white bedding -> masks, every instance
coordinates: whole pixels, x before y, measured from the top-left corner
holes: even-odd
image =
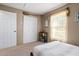
[[[64,43],[58,41],[54,41],[56,42],[53,42],[41,45],[34,47],[33,52],[34,55],[37,56],[79,56],[79,47],[72,45]]]

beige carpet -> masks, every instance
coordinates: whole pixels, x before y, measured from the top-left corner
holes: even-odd
[[[41,42],[33,42],[31,43],[22,45],[14,47],[4,49],[0,50],[0,56],[30,56],[30,52],[31,52],[33,47],[39,45],[44,44]]]

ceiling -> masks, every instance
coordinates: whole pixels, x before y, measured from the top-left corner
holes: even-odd
[[[3,5],[4,5],[15,8],[28,12],[35,14],[41,15],[53,10],[54,10],[65,5],[67,3],[3,3]]]

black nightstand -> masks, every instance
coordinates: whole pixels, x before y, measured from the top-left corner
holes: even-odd
[[[39,41],[41,41],[45,43],[48,42],[48,33],[46,32],[39,32]]]

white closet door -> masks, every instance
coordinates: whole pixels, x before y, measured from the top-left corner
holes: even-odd
[[[16,44],[16,13],[13,13],[5,11],[0,10],[0,49],[3,48],[7,48],[13,46],[17,45]]]
[[[37,17],[33,16],[29,16],[31,15],[27,16],[25,14],[24,19],[24,34],[23,43],[27,43],[37,41]]]

